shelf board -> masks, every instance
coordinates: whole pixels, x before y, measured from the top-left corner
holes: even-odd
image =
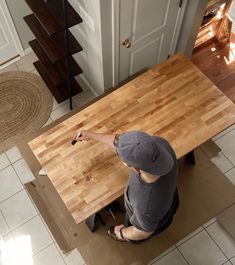
[[[26,2],[43,27],[47,32],[50,36],[51,35],[64,30],[64,24],[63,5],[63,1],[59,0],[53,0],[46,3],[42,0],[26,0]],[[71,27],[82,22],[81,18],[73,8],[67,0],[67,9],[68,27]]]
[[[37,40],[36,39],[34,40],[29,42],[29,44],[43,65],[46,70],[48,74],[51,78],[50,78],[54,85],[58,85],[59,83],[63,82],[68,79],[67,71],[65,61],[59,61],[53,64],[48,57],[42,48]],[[71,72],[70,76],[72,76],[73,77],[82,73],[82,70],[76,62],[72,56],[70,56],[69,59],[70,68]]]
[[[200,30],[204,28],[205,27],[210,26],[212,24],[220,22],[222,19],[223,18],[217,18],[219,17],[215,16],[214,17],[206,19],[207,18],[204,18],[200,28]]]
[[[58,103],[60,103],[68,99],[69,97],[69,93],[67,87],[67,82],[64,82],[56,86],[53,84],[46,70],[43,65],[40,61],[38,61],[33,63],[36,69],[39,73],[42,78],[48,87],[52,94],[55,98]],[[79,85],[74,78],[71,78],[71,84],[72,92],[72,96],[76,95],[82,92],[83,91]]]
[[[37,39],[42,47],[49,58],[53,63],[62,59],[66,56],[65,50],[64,39],[64,33],[62,32],[56,34],[51,36],[48,35],[37,19],[34,15],[35,14],[32,14],[25,17],[24,18],[25,21],[34,34]],[[69,52],[70,55],[81,51],[83,49],[82,48],[78,42],[71,33],[69,30],[68,34],[68,38]]]
[[[205,14],[209,14],[211,12],[219,6],[223,5],[223,4],[228,2],[228,0],[210,0],[207,5],[207,7],[205,13]]]

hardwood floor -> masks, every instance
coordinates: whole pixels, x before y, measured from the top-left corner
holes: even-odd
[[[206,76],[226,95],[235,103],[235,36],[233,36],[230,43],[226,41],[221,43],[216,40],[212,42],[208,42],[208,45],[204,45],[201,47],[194,50],[193,54],[191,59]]]

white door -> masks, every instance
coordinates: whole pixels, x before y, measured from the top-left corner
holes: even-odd
[[[177,0],[120,0],[120,26],[119,67],[119,82],[147,67],[148,68],[166,59],[170,54],[170,52],[178,19],[177,20],[180,9],[180,4],[183,1]]]
[[[5,0],[0,0],[0,67],[7,62],[19,55],[14,37],[12,32],[12,28],[10,27],[10,23],[12,23],[8,9],[6,5]]]

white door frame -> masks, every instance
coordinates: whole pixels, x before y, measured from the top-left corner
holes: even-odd
[[[117,86],[119,83],[119,58],[120,50],[119,52],[120,36],[120,1],[122,0],[112,0],[112,65],[112,79],[113,87]],[[179,9],[177,16],[176,24],[174,30],[170,51],[170,54],[174,54],[176,50],[176,48],[178,41],[182,24],[185,12],[187,6],[188,0],[183,0],[182,6]]]
[[[13,39],[15,45],[20,56],[24,56],[25,54],[22,47],[19,37],[17,32],[9,10],[5,0],[2,0],[2,7],[4,12],[5,19],[10,29],[10,33]],[[9,62],[8,62],[3,66],[5,66],[12,63],[13,61],[13,60]]]

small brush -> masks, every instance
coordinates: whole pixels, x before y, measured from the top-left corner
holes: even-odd
[[[75,145],[77,143],[77,139],[73,139],[71,143],[73,145]],[[76,137],[76,138],[79,137],[80,137],[81,133],[79,132]]]
[[[74,139],[71,143],[73,145],[75,145],[77,142],[78,141]]]

